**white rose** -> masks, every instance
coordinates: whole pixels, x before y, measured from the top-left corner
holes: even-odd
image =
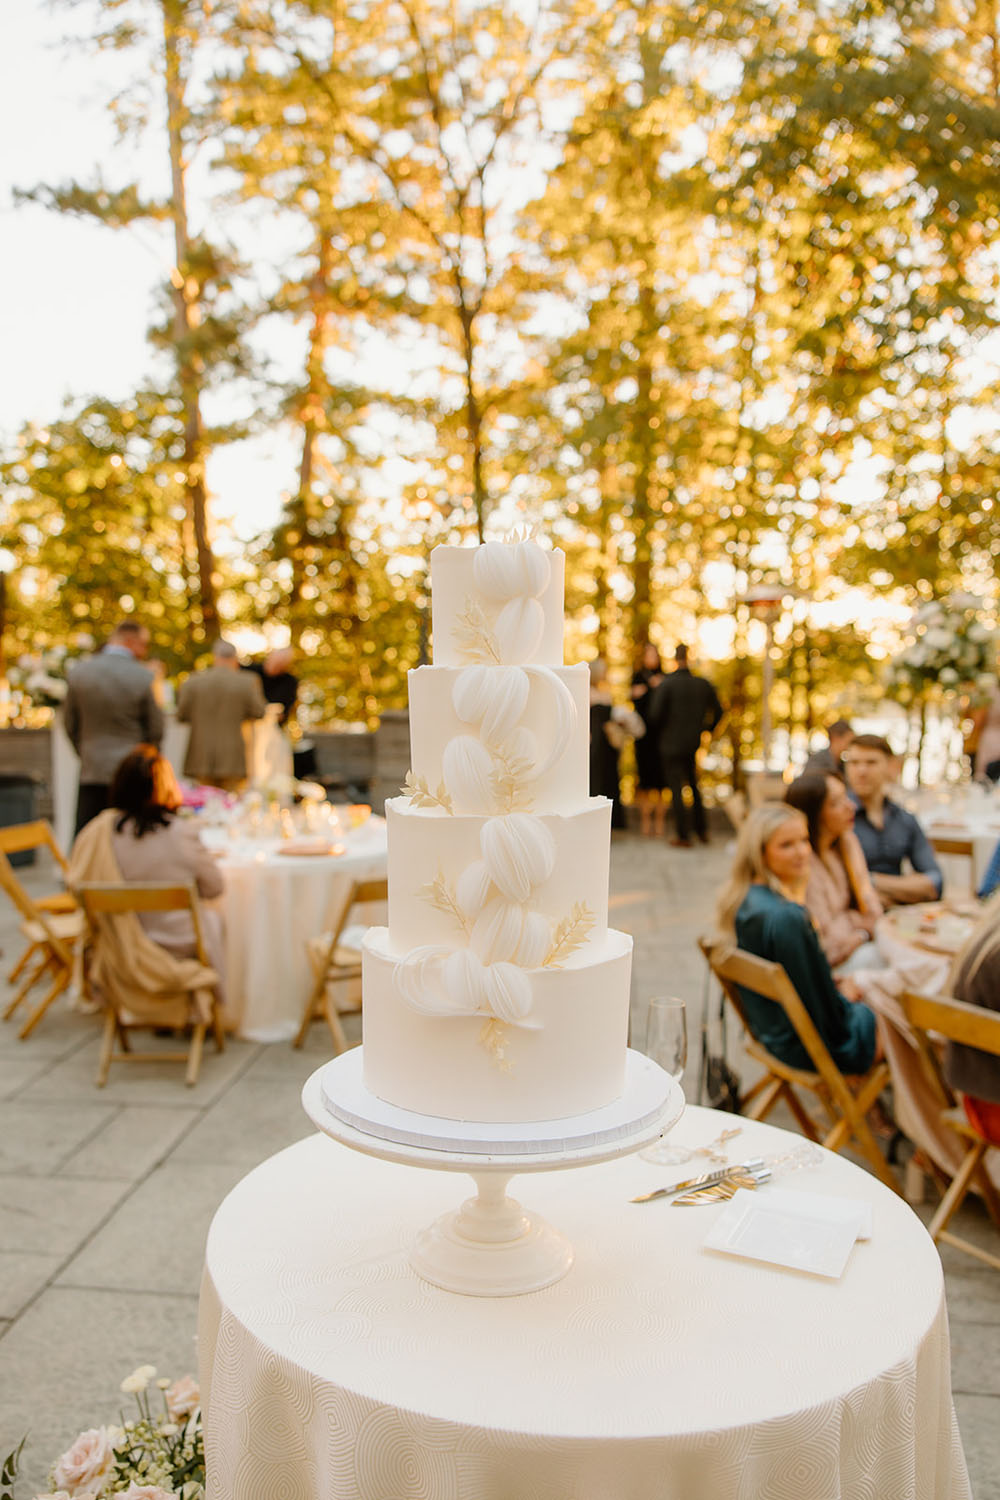
[[[81,1432],[70,1448],[57,1461],[52,1472],[53,1483],[75,1495],[81,1490],[96,1485],[98,1490],[112,1469],[114,1446],[121,1436],[120,1429],[102,1427]]]
[[[120,1390],[126,1394],[137,1394],[146,1390],[150,1380],[156,1375],[156,1368],[150,1365],[144,1365],[139,1367],[121,1382]]]

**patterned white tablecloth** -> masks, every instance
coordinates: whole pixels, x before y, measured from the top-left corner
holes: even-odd
[[[338,856],[283,855],[280,840],[227,846],[220,862],[227,883],[222,901],[226,938],[226,1008],[239,1035],[261,1042],[287,1041],[297,1033],[313,981],[306,942],[328,929],[330,907],[342,882],[385,877],[387,861],[385,820],[372,817],[364,826],[341,838],[346,851]],[[210,846],[220,837],[219,830],[206,829],[203,837]]]
[[[940,1258],[909,1206],[869,1175],[837,1156],[782,1179],[781,1187],[866,1199],[873,1206],[873,1239],[856,1245],[841,1280],[829,1281],[699,1249],[722,1208],[629,1204],[631,1195],[682,1176],[688,1168],[656,1168],[633,1156],[598,1166],[515,1178],[511,1193],[571,1238],[577,1259],[566,1279],[538,1293],[505,1299],[462,1298],[421,1281],[408,1265],[406,1248],[420,1228],[467,1197],[468,1178],[384,1163],[315,1135],[262,1164],[236,1187],[220,1208],[210,1231],[201,1300],[199,1342],[208,1460],[208,1500],[687,1500],[967,1500],[970,1492],[952,1404],[947,1324]],[[788,1148],[800,1138],[746,1121],[732,1160]],[[712,1139],[732,1118],[691,1107],[671,1136],[692,1146]]]

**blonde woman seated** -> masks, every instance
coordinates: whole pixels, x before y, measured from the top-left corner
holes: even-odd
[[[719,937],[754,955],[782,964],[836,1064],[844,1074],[865,1074],[878,1055],[875,1013],[857,999],[857,990],[849,979],[839,990],[805,905],[805,894],[813,857],[805,815],[785,804],[765,804],[750,814],[739,832],[732,874],[719,899],[717,914]],[[814,1065],[781,1005],[742,987],[740,991],[749,1025],[757,1041],[782,1062],[811,1071]]]
[[[790,785],[784,800],[806,817],[813,855],[804,900],[831,968],[843,975],[857,970],[884,967],[884,961],[874,940],[875,923],[884,910],[869,875],[862,848],[853,830],[855,809],[842,780],[836,773],[811,773],[802,776]]]
[[[207,900],[221,895],[225,884],[221,870],[201,842],[196,822],[175,816],[182,800],[171,765],[152,745],[143,744],[130,751],[117,768],[109,790],[109,807],[82,830],[75,841],[70,860],[70,882],[103,881],[195,883],[199,896]],[[147,936],[177,959],[191,958],[197,953],[191,912],[182,911],[141,913],[137,917]],[[206,955],[222,982],[224,975],[224,952],[220,913],[213,911],[200,911]]]

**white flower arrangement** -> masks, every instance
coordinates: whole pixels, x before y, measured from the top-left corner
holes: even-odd
[[[924,695],[931,689],[947,695],[963,688],[978,697],[986,697],[995,685],[998,632],[982,621],[983,602],[970,594],[956,593],[943,600],[926,604],[915,613],[910,623],[907,643],[903,651],[890,662],[887,674],[887,688],[904,699]]]
[[[10,689],[29,705],[35,707],[58,708],[64,700],[67,692],[67,670],[74,662],[92,651],[95,644],[93,637],[82,632],[73,638],[73,650],[64,645],[57,645],[38,652],[23,655],[6,671]]]
[[[142,1365],[121,1382],[121,1392],[135,1397],[139,1417],[127,1420],[123,1414],[120,1425],[92,1428],[80,1433],[70,1447],[56,1461],[50,1473],[50,1489],[34,1500],[163,1500],[205,1500],[205,1461],[199,1390],[190,1375],[176,1381],[162,1378],[155,1381],[163,1412],[154,1411],[149,1392],[157,1370],[151,1365]],[[6,1458],[0,1470],[0,1500],[14,1500],[13,1486],[24,1442]]]

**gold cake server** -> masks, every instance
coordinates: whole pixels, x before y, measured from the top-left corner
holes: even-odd
[[[666,1188],[660,1188],[634,1198],[630,1202],[643,1203],[704,1187],[708,1187],[721,1182],[736,1172],[751,1174],[764,1168],[763,1158],[754,1158],[747,1162],[736,1164],[683,1181]]]

